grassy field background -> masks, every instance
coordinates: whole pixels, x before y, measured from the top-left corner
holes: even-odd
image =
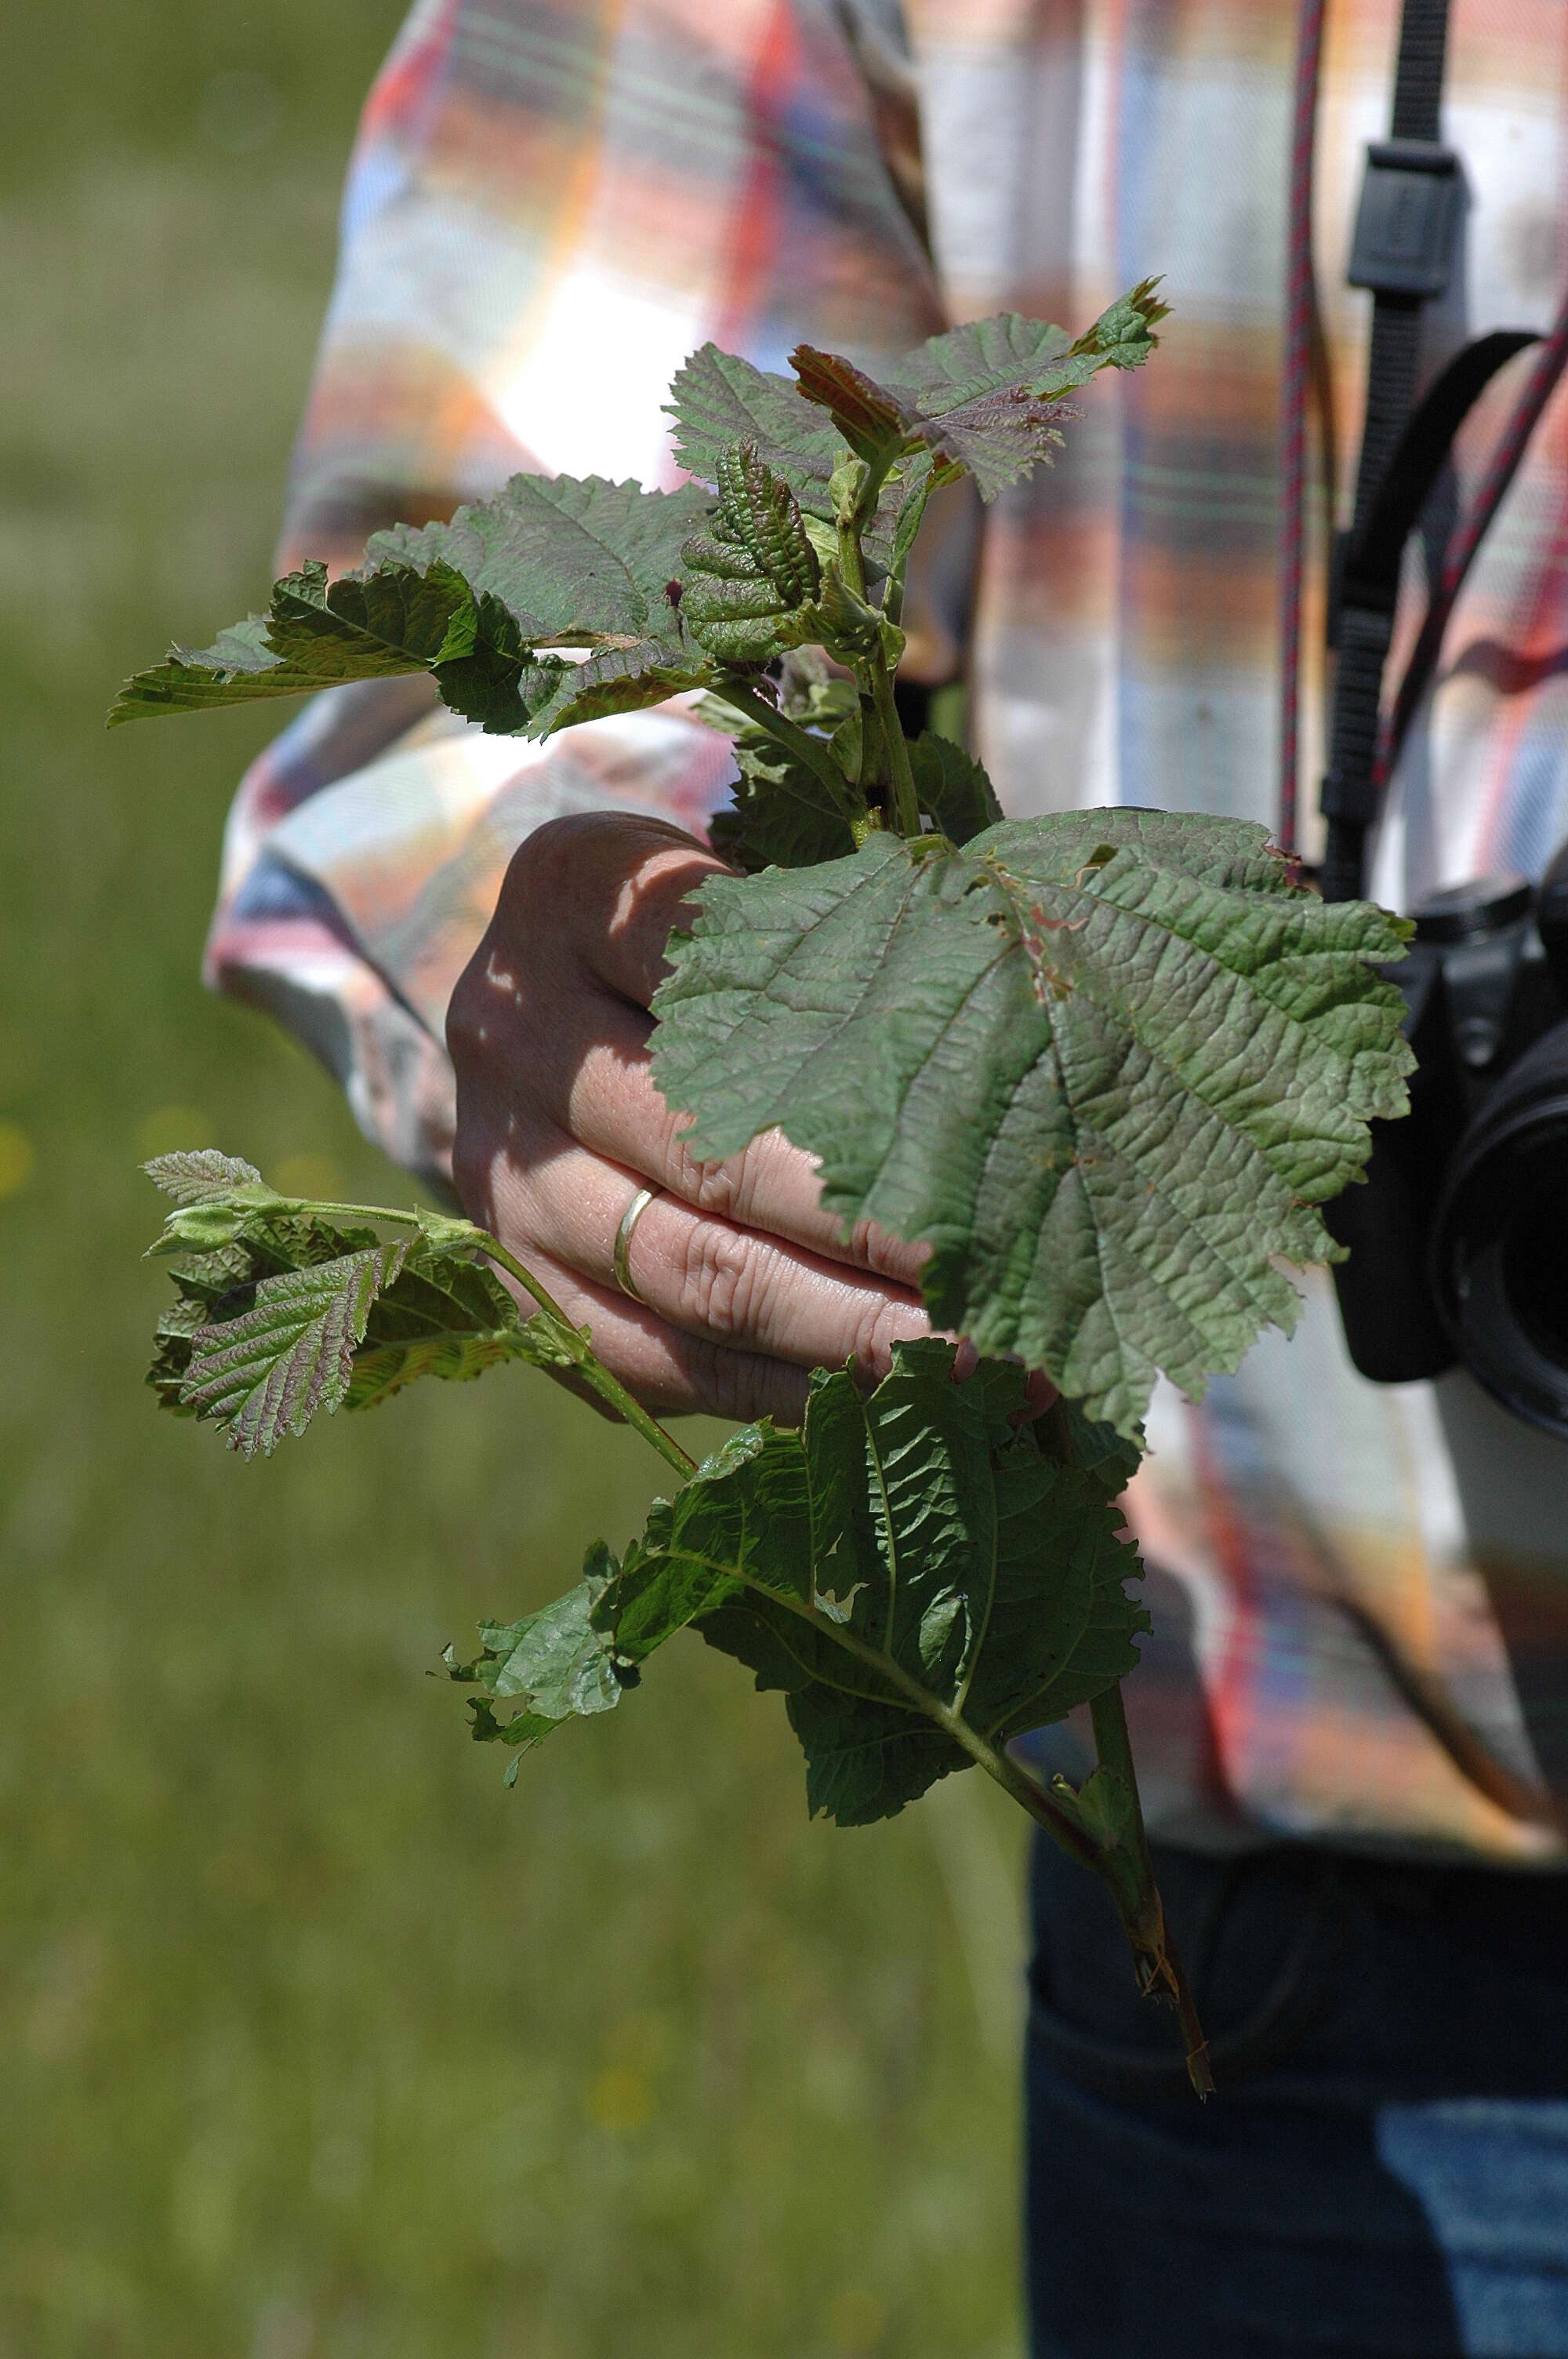
[[[396,0],[270,0],[266,8],[81,1],[12,14],[0,113],[0,1541],[6,1627],[0,1721],[0,2359],[1004,2359],[1015,2351],[1017,1843],[1003,1801],[960,1777],[891,1827],[849,1835],[806,1822],[799,1761],[777,1705],[693,1641],[670,1649],[628,1712],[559,1739],[504,1793],[496,1755],[467,1745],[460,1698],[422,1675],[485,1611],[518,1612],[562,1586],[589,1537],[624,1541],[650,1490],[649,1461],[520,1370],[457,1394],[432,1387],[247,1469],[191,1427],[158,1419],[139,1380],[160,1280],[137,1257],[157,1220],[141,1156],[206,1140],[362,1195],[398,1188],[312,1064],[257,1019],[203,997],[195,974],[229,788],[276,717],[239,714],[103,734],[101,717],[119,677],[174,636],[201,639],[265,592],[283,472],[331,268],[337,190],[359,98],[401,14]]]

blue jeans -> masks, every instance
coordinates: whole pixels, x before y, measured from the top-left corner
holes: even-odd
[[[1155,1863],[1170,1920],[1208,2031],[1218,2093],[1204,2107],[1188,2093],[1171,2014],[1138,1997],[1121,1934],[1101,1887],[1041,1840],[1033,1875],[1033,1942],[1027,2069],[1027,2260],[1034,2359],[1277,2359],[1304,2354],[1399,2359],[1568,2359],[1568,1876],[1391,1866],[1293,1844],[1224,1863],[1160,1846]]]

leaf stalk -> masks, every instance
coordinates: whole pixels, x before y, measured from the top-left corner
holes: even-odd
[[[685,1479],[696,1471],[697,1462],[598,1359],[591,1347],[541,1281],[492,1234],[466,1221],[396,1207],[332,1203],[279,1197],[275,1210],[302,1218],[325,1217],[339,1224],[351,1218],[441,1235],[481,1253],[522,1287],[558,1332],[560,1341],[584,1381],[615,1415],[650,1444]]]
[[[1117,1681],[1090,1701],[1090,1714],[1100,1770],[1111,1773],[1125,1789],[1130,1805],[1129,1839],[1105,1846],[1107,1876],[1138,1962],[1141,1981],[1148,1995],[1163,1996],[1175,2006],[1185,2042],[1189,2078],[1198,2096],[1206,2097],[1214,2091],[1206,2042],[1182,1963],[1165,1923],[1162,1901],[1150,1855],[1120,1681]]]
[[[526,1289],[540,1308],[575,1343],[574,1360],[585,1383],[632,1429],[652,1446],[683,1478],[696,1473],[697,1462],[600,1361],[592,1349],[541,1283],[489,1233],[476,1230],[473,1241],[477,1247]]]
[[[910,841],[922,833],[921,818],[906,743],[897,711],[891,671],[881,650],[873,657],[871,667],[874,703],[887,754],[898,832]]]
[[[1131,1843],[1113,1833],[1102,1834],[1065,1779],[1044,1788],[1005,1750],[992,1745],[957,1712],[911,1676],[893,1655],[818,1613],[806,1598],[795,1598],[733,1568],[725,1568],[746,1587],[830,1635],[836,1644],[903,1694],[914,1708],[933,1722],[1030,1815],[1070,1858],[1106,1883],[1131,1949],[1139,1984],[1145,1995],[1167,1998],[1176,2008],[1184,2043],[1189,2080],[1200,2098],[1213,2093],[1206,2040],[1178,1954],[1168,1932],[1143,1831],[1119,1685],[1091,1704],[1097,1730],[1104,1719],[1108,1749],[1124,1763],[1134,1830]],[[1111,1768],[1102,1751],[1101,1769]]]
[[[859,843],[867,832],[867,810],[854,797],[849,783],[826,744],[805,730],[748,684],[726,675],[710,693],[740,712],[820,779]]]

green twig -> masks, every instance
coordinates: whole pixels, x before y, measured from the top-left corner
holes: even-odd
[[[810,1603],[756,1582],[741,1571],[741,1583],[827,1634],[845,1651],[865,1663],[905,1697],[913,1708],[935,1723],[1024,1810],[1076,1864],[1098,1875],[1108,1887],[1132,1950],[1140,1984],[1146,1995],[1166,1997],[1174,2005],[1182,2027],[1190,2080],[1200,2097],[1212,2093],[1205,2034],[1179,1959],[1168,1934],[1139,1815],[1136,1820],[1135,1851],[1130,1857],[1124,1844],[1101,1837],[1064,1780],[1047,1788],[1022,1768],[1004,1747],[994,1746],[956,1712],[904,1670],[896,1658],[839,1623],[827,1624]],[[1136,1813],[1138,1801],[1119,1686],[1112,1689],[1107,1724],[1119,1728],[1119,1754]]]
[[[615,1413],[654,1449],[684,1478],[696,1472],[697,1462],[601,1363],[542,1284],[490,1234],[476,1230],[473,1243],[528,1291],[543,1311],[581,1347],[575,1362],[583,1379]]]
[[[867,815],[863,803],[858,807],[848,781],[824,741],[812,735],[747,684],[725,677],[710,693],[744,716],[819,778],[858,841],[865,834]]]
[[[1139,1803],[1139,1789],[1120,1683],[1117,1681],[1092,1701],[1089,1707],[1098,1764],[1116,1772],[1129,1790],[1135,1805]],[[1141,1805],[1138,1811],[1141,1827]]]
[[[684,1478],[696,1472],[697,1462],[599,1360],[589,1343],[541,1281],[494,1236],[465,1220],[398,1208],[320,1202],[279,1197],[276,1210],[304,1218],[324,1217],[339,1226],[348,1218],[413,1229],[482,1253],[522,1287],[560,1332],[560,1338],[584,1381],[616,1415],[652,1446]]]
[[[922,822],[906,744],[897,712],[892,676],[884,658],[879,649],[871,665],[873,697],[886,750],[894,803],[894,814],[900,833],[912,841],[922,833]]]
[[[1146,1992],[1168,1999],[1176,2008],[1184,2037],[1189,2078],[1200,2098],[1213,2093],[1206,2039],[1178,1951],[1169,1932],[1149,1850],[1121,1687],[1118,1681],[1091,1701],[1090,1714],[1099,1767],[1120,1781],[1131,1802],[1131,1842],[1111,1864],[1115,1871],[1112,1886],[1133,1944]]]
[[[847,582],[863,599],[866,594],[862,538],[874,521],[881,495],[890,472],[902,454],[896,447],[887,447],[875,462],[865,462],[852,505],[838,519],[839,566]]]

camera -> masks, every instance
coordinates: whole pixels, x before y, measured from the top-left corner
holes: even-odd
[[[1352,1361],[1365,1376],[1385,1384],[1434,1376],[1459,1362],[1510,1412],[1568,1439],[1568,843],[1563,844],[1537,888],[1507,874],[1471,880],[1431,894],[1413,909],[1414,933],[1406,960],[1385,971],[1406,998],[1405,1032],[1418,1060],[1406,1120],[1375,1124],[1366,1185],[1350,1189],[1325,1210],[1328,1226],[1350,1256],[1334,1269]]]

